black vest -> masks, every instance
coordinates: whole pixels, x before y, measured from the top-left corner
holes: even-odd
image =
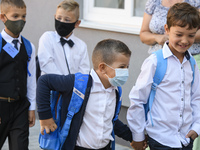
[[[9,97],[17,99],[22,99],[26,98],[27,90],[27,65],[28,57],[23,40],[20,48],[20,52],[13,58],[4,50],[3,49],[3,48],[6,43],[6,42],[3,38],[2,41],[2,46],[0,56],[0,97]]]

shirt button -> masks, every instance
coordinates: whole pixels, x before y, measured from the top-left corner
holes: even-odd
[[[180,68],[183,69],[183,67]]]
[[[184,83],[184,81],[181,82]]]
[[[179,116],[182,117],[182,115]]]
[[[183,98],[181,98],[181,101],[183,101]]]

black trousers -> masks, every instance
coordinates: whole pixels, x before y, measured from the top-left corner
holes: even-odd
[[[30,104],[28,100],[26,99],[24,100],[19,100],[14,102],[10,102],[0,101],[0,149],[2,148],[5,141],[8,136],[9,147],[9,150],[28,150],[28,142],[29,130],[29,126],[28,113]]]
[[[150,150],[192,150],[193,145],[193,141],[191,138],[190,141],[189,145],[185,147],[186,146],[182,145],[182,148],[172,148],[161,144],[152,138],[148,136],[148,139]]]
[[[89,149],[77,146],[76,146],[74,150],[111,150],[111,141],[106,147],[99,149]]]

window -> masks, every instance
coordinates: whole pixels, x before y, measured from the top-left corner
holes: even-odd
[[[91,21],[103,23],[109,23],[113,24],[124,25],[141,26],[142,22],[142,17],[144,13],[144,9],[146,1],[147,0],[84,0],[84,20],[89,21]]]

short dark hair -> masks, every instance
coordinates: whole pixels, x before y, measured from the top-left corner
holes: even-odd
[[[197,28],[199,28],[200,26],[200,17],[198,9],[185,2],[181,3],[177,3],[172,6],[169,10],[167,16],[167,23],[169,30],[171,26],[175,26],[186,27],[188,24],[188,29]]]
[[[10,7],[25,8],[26,8],[26,6],[23,0],[1,0],[0,6],[1,8],[1,12],[5,12],[3,13],[7,12],[8,8]]]
[[[115,60],[115,55],[119,53],[130,57],[131,56],[131,52],[127,46],[127,45],[122,42],[118,40],[112,39],[106,39],[99,42],[94,49],[92,56],[92,60],[94,69],[97,69],[99,64],[99,63],[104,62],[109,65],[111,65]]]

